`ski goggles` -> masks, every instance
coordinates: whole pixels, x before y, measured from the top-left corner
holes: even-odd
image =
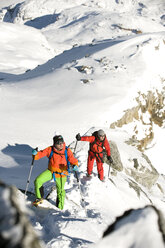
[[[104,138],[106,136],[104,135],[98,135],[98,137]]]
[[[103,141],[105,139],[105,135],[100,135],[98,136],[99,140]]]
[[[61,140],[57,140],[59,141],[56,141],[55,145],[58,144],[56,145],[60,145],[64,143],[65,142]]]

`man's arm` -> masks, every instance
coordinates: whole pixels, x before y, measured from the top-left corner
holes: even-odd
[[[37,152],[37,154],[35,156],[35,160],[39,160],[41,158],[46,156],[49,157],[50,156],[51,150],[53,148],[49,147],[47,148]]]
[[[95,138],[94,136],[81,136],[79,132],[76,136],[77,141],[83,141],[94,142]]]
[[[107,153],[107,156],[111,156],[111,151],[109,143],[107,139],[108,138],[105,138],[104,145],[105,148]]]

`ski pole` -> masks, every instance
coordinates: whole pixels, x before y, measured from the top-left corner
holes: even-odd
[[[73,154],[75,157],[75,153],[77,146],[78,141],[76,139],[76,141],[74,149]],[[76,175],[77,182],[79,182],[79,180],[76,170],[75,173],[75,177]]]
[[[85,211],[86,216],[87,216],[87,212],[85,204],[85,201],[83,197],[80,185],[80,182],[78,176],[77,171],[75,171],[75,176],[77,180],[77,184],[80,192],[81,200],[83,207]],[[74,154],[75,157],[75,153],[77,146],[78,142],[76,139],[76,142],[73,154]]]
[[[109,166],[108,177],[109,179],[110,169],[110,164]]]
[[[75,153],[77,146],[78,141],[76,139],[76,143],[74,149],[73,155],[75,156]],[[77,181],[78,183],[79,181],[79,179],[76,171],[75,170],[75,174]]]
[[[26,196],[26,195],[30,181],[32,170],[33,168],[35,155],[33,155],[32,160],[31,166],[28,178],[25,191],[25,198]],[[38,152],[38,147],[34,150],[37,150]]]
[[[77,146],[78,141],[76,139],[76,144],[75,145],[73,154],[75,155],[75,153]]]

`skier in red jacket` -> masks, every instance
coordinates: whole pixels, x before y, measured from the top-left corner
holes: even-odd
[[[96,159],[97,168],[98,174],[99,179],[102,181],[104,180],[103,160],[103,148],[104,146],[107,154],[107,157],[111,164],[112,162],[113,164],[112,156],[111,158],[111,153],[109,143],[106,137],[105,132],[101,129],[92,134],[92,136],[83,136],[82,138],[79,132],[76,136],[76,139],[79,141],[86,141],[90,142],[90,145],[88,153],[87,172],[87,176],[89,176],[90,177],[92,173],[94,161]]]

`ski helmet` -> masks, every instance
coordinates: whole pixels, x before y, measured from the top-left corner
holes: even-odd
[[[101,129],[99,131],[98,129],[97,135],[100,136],[105,136],[105,132]]]
[[[64,143],[64,140],[62,136],[61,135],[57,135],[53,137],[53,141],[54,145],[57,144]]]

